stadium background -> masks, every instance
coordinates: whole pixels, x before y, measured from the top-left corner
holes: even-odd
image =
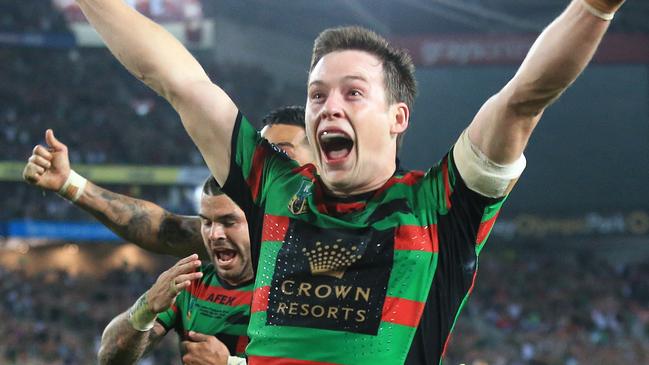
[[[208,173],[172,108],[126,72],[106,50],[70,0],[2,1],[0,8],[0,252],[0,364],[92,364],[101,330],[113,316],[127,308],[174,259],[149,254],[116,238],[80,210],[51,193],[45,193],[20,181],[21,169],[35,144],[43,143],[44,129],[51,128],[69,146],[73,168],[106,188],[156,202],[174,213],[195,213],[193,189]],[[649,3],[630,0],[618,15],[592,65],[555,105],[547,111],[527,150],[528,167],[500,217],[481,262],[476,290],[458,323],[445,364],[559,364],[563,365],[649,363],[649,70]],[[565,6],[566,1],[459,0],[263,1],[133,0],[138,9],[159,21],[185,42],[216,82],[224,88],[252,120],[258,121],[269,109],[288,104],[302,104],[311,42],[320,30],[335,25],[360,24],[376,30],[412,52],[418,65],[419,94],[401,158],[407,167],[421,169],[431,166],[447,149],[487,97],[496,91],[512,76],[536,34]],[[173,334],[142,364],[172,364],[180,362]]]

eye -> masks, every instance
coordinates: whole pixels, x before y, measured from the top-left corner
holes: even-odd
[[[352,96],[356,97],[357,96],[362,96],[362,94],[359,90],[355,89],[351,89],[353,90],[350,90],[349,95]]]
[[[314,91],[309,95],[310,100],[315,101],[315,102],[323,100],[325,98],[325,94],[319,91]]]

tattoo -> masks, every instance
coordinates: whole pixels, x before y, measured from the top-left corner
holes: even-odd
[[[79,206],[93,215],[101,222],[122,238],[152,252],[172,255],[180,257],[185,257],[193,253],[199,253],[202,257],[206,257],[205,251],[200,232],[200,221],[198,217],[181,216],[170,213],[154,203],[111,192],[93,184],[86,187],[87,197]]]
[[[139,245],[151,244],[155,239],[154,232],[155,228],[152,222],[151,215],[143,205],[141,201],[104,190],[100,192],[100,197],[106,201],[109,209],[107,214],[101,214],[100,221],[107,225],[122,237]],[[161,210],[163,208],[157,207]]]
[[[111,321],[106,328],[102,336],[101,345],[98,355],[99,364],[135,364],[142,356],[146,352],[159,342],[164,336],[166,332],[160,324],[156,324],[151,330],[142,332],[134,329],[127,319],[128,313],[122,313]]]
[[[163,215],[158,233],[158,240],[164,244],[171,247],[181,249],[185,252],[184,256],[194,253],[199,253],[202,257],[204,250],[203,242],[200,231],[200,220],[196,217],[179,216],[165,211]]]

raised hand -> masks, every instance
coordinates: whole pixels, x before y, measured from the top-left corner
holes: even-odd
[[[40,145],[36,145],[23,171],[23,179],[29,183],[48,190],[59,191],[70,174],[70,165],[67,146],[58,140],[51,129],[47,129],[45,135],[47,147]]]
[[[202,272],[196,272],[196,270],[201,264],[197,254],[193,254],[180,260],[173,266],[169,269],[163,272],[158,278],[152,287],[148,290],[146,294],[148,309],[154,313],[160,313],[167,310],[173,303],[180,292],[191,285],[191,281],[202,278]]]
[[[181,343],[182,359],[183,365],[226,365],[230,354],[226,346],[214,336],[198,333],[190,330],[188,334],[188,339]]]

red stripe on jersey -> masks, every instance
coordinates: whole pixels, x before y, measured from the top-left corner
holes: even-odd
[[[247,346],[249,342],[249,340],[247,336],[239,336],[236,345],[235,350],[237,354],[244,354]]]
[[[378,196],[387,190],[394,185],[398,183],[404,184],[410,186],[411,186],[418,182],[425,174],[423,171],[418,171],[414,170],[407,173],[401,177],[397,177],[393,176],[373,195]]]
[[[254,153],[250,170],[247,180],[247,183],[251,191],[253,201],[257,200],[261,183],[261,179],[263,171],[264,162],[268,154],[268,150],[262,146],[257,146]]]
[[[424,309],[424,303],[396,297],[386,297],[383,308],[381,321],[399,324],[411,327],[416,327],[418,324]]]
[[[437,224],[433,224],[428,227],[412,226],[405,225],[397,227],[395,231],[395,241],[394,248],[397,250],[414,250],[428,252],[438,252]]]
[[[366,202],[352,202],[348,203],[342,202],[332,202],[327,204],[326,203],[327,208],[327,212],[340,215],[362,210],[366,207]]]
[[[285,358],[273,357],[261,356],[248,356],[248,364],[251,365],[339,365],[334,363],[303,360]]]
[[[277,216],[266,214],[264,217],[262,233],[262,242],[269,241],[282,241],[283,243],[288,227],[290,221],[288,217],[282,216]]]
[[[442,166],[443,178],[445,190],[444,192],[446,204],[446,208],[449,209],[451,208],[451,202],[450,197],[451,193],[451,189],[449,177],[448,164],[448,157],[443,160]]]
[[[201,285],[191,291],[191,294],[198,299],[224,305],[233,306],[246,305],[250,305],[252,301],[252,291],[242,291],[234,289],[228,289],[218,286],[213,286]]]
[[[477,244],[480,244],[484,242],[487,236],[493,227],[498,216],[500,212],[499,210],[493,217],[487,220],[480,223],[477,234],[476,241]]]
[[[253,299],[251,309],[251,313],[261,312],[263,311],[267,311],[268,307],[268,303],[270,290],[270,286],[263,286],[265,287],[258,288],[254,290]]]

